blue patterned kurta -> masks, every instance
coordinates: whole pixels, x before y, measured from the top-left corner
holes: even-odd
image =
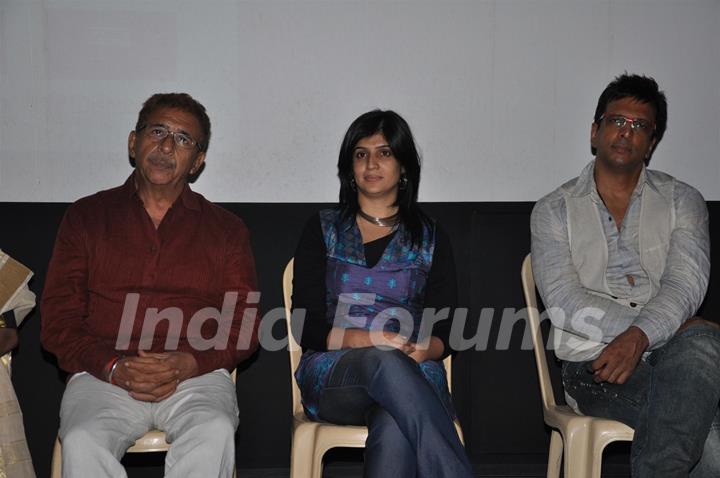
[[[400,333],[417,341],[423,310],[426,283],[431,266],[435,244],[435,231],[425,228],[421,247],[412,247],[409,233],[401,225],[376,264],[373,268],[367,267],[361,234],[354,219],[350,221],[343,221],[337,208],[320,211],[320,221],[327,252],[326,284],[327,324],[344,328],[363,328],[369,330],[386,330]],[[302,395],[302,399],[307,415],[314,420],[320,420],[318,413],[319,400],[334,365],[349,349],[320,352],[306,350],[295,374]],[[427,361],[418,366],[449,410],[453,411],[444,367],[441,362]]]

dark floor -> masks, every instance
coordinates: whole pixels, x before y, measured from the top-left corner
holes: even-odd
[[[474,478],[545,478],[547,454],[543,453],[531,456],[526,454],[513,455],[511,454],[497,455],[483,454],[473,465]],[[362,462],[363,456],[362,449],[348,448],[335,448],[328,451],[324,458],[324,478],[359,478],[363,476]],[[144,454],[127,454],[122,461],[128,472],[128,478],[158,478],[163,476],[164,453],[148,453]],[[609,445],[603,453],[603,478],[630,478],[628,461],[629,453],[629,443],[617,442]],[[290,478],[289,468],[273,466],[274,467],[252,468],[242,467],[243,462],[239,461],[241,467],[237,474],[238,478]]]
[[[535,465],[513,466],[513,471],[509,475],[506,464],[501,467],[489,466],[474,466],[474,477],[479,478],[546,478],[546,468]],[[333,464],[326,466],[322,478],[362,478],[362,465]],[[239,478],[289,478],[289,469],[256,469],[254,470],[241,470],[237,473]],[[607,478],[629,478],[629,471],[627,466],[609,465],[603,468],[602,477]]]
[[[473,470],[475,478],[544,478],[546,474],[545,466],[535,465],[505,465],[475,465]],[[325,466],[323,478],[362,478],[362,464],[332,463]],[[264,468],[262,469],[238,469],[238,478],[289,478],[289,468]],[[128,467],[128,477],[133,478],[150,478],[162,476],[162,467],[136,467]],[[630,478],[629,470],[627,465],[607,464],[603,467],[602,477],[607,478]]]

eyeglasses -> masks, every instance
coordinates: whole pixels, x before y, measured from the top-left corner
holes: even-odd
[[[137,129],[137,133],[146,128],[144,135],[153,142],[161,143],[169,134],[173,137],[174,142],[177,147],[181,149],[188,150],[196,146],[200,152],[202,150],[201,145],[189,135],[185,133],[171,131],[166,127],[162,125],[153,125],[149,127],[146,124]]]
[[[615,127],[618,129],[622,129],[629,123],[632,130],[638,133],[649,134],[655,130],[655,125],[651,125],[650,121],[640,118],[632,118],[621,115],[613,115],[607,116],[603,115],[599,118],[599,122],[604,120],[606,125]]]

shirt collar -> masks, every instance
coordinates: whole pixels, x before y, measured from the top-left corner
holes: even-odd
[[[575,197],[580,197],[590,195],[592,200],[596,202],[600,202],[602,201],[597,191],[594,174],[595,159],[592,159],[585,167],[579,176],[575,185],[571,191],[571,195]],[[631,197],[639,196],[642,192],[644,186],[647,181],[646,167],[643,165],[638,181]]]
[[[181,204],[188,209],[198,211],[201,209],[198,195],[191,190],[190,186],[186,183],[178,199],[173,205],[177,204]],[[137,193],[137,190],[135,186],[134,177],[135,171],[132,172],[121,188],[124,196],[130,199],[135,198],[139,201],[141,201]]]

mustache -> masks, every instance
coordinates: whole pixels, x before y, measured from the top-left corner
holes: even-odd
[[[632,148],[632,142],[624,139],[619,139],[613,143],[613,146],[618,146],[628,148]]]
[[[157,167],[169,169],[174,169],[177,163],[173,159],[154,156],[148,156],[148,161],[153,165]]]

